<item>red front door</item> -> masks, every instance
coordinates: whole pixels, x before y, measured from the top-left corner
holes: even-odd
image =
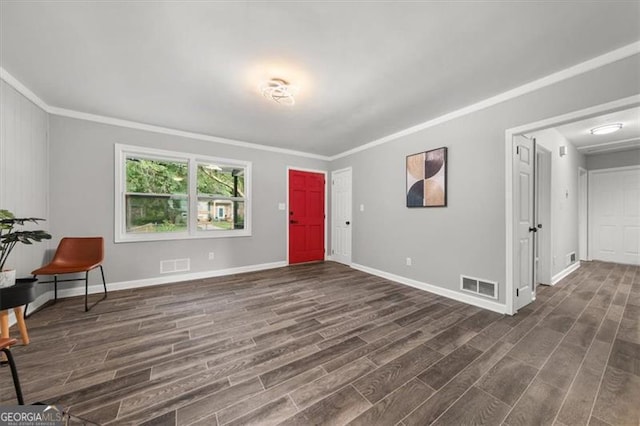
[[[325,183],[324,174],[290,170],[289,175],[289,264],[305,262],[324,260],[325,249],[324,244],[325,198]]]

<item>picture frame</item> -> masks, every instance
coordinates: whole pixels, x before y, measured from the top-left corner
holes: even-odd
[[[447,173],[448,169],[447,156],[447,146],[434,149],[406,156],[406,205],[409,208],[420,207],[447,207]]]

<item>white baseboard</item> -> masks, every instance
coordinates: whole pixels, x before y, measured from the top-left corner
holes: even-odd
[[[244,266],[217,270],[172,275],[136,280],[107,283],[107,287],[108,291],[114,291],[175,283],[209,278],[278,268],[287,266],[287,261],[280,261],[268,263]],[[69,288],[61,288],[62,282],[58,287],[58,298],[66,298],[84,295],[85,290],[83,285]],[[29,306],[29,311],[32,312],[53,298],[54,294],[53,290],[49,290],[41,295],[33,302]],[[101,293],[104,291],[102,283],[90,285],[88,289],[89,294]],[[15,324],[16,320],[12,310],[9,316],[10,326]]]
[[[397,275],[365,266],[356,263],[352,263],[351,267],[358,270],[387,279],[425,291],[429,292],[458,301],[503,314],[507,313],[507,306],[493,301],[480,299],[472,296],[448,289]]]
[[[32,303],[29,304],[29,312],[33,312],[53,298],[53,291],[46,291],[35,299]],[[9,309],[9,325],[12,326],[16,323],[16,318],[13,309]]]
[[[114,291],[175,283],[236,274],[277,268],[287,266],[286,261],[280,261],[269,263],[243,266],[239,267],[215,270],[181,274],[169,275],[158,277],[136,280],[107,283],[107,287],[108,291]],[[59,286],[58,291],[58,298],[64,298],[84,295],[84,286],[80,286],[63,289]],[[104,290],[102,284],[89,285],[89,294],[102,293]]]
[[[581,266],[580,261],[577,261],[566,268],[562,271],[552,277],[550,286],[551,285],[552,286],[556,284],[564,278],[576,270]]]

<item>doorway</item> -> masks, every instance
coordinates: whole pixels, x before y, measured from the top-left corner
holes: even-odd
[[[325,260],[326,198],[326,172],[294,169],[288,169],[288,213],[287,218],[288,240],[288,263],[292,264]]]
[[[351,265],[352,235],[352,168],[347,168],[331,172],[331,201],[332,217],[331,247],[331,260],[342,263],[347,265]]]
[[[590,258],[603,261],[631,265],[640,265],[640,166],[631,166],[607,169],[589,170],[589,226]]]
[[[572,125],[586,126],[584,122],[602,117],[610,118],[609,114],[615,114],[640,106],[640,96],[636,95],[600,105],[512,128],[505,131],[505,183],[506,210],[505,231],[506,236],[505,277],[506,314],[514,314],[522,307],[534,300],[537,267],[533,267],[530,250],[535,250],[534,242],[535,238],[527,235],[526,231],[535,234],[538,229],[535,214],[530,214],[531,209],[535,209],[529,197],[522,197],[520,193],[535,193],[529,180],[532,176],[526,167],[534,167],[533,162],[526,159],[526,154],[521,154],[520,145],[525,146],[530,154],[534,146],[527,146],[525,135],[535,134],[540,137],[542,132],[551,131],[557,133],[570,142],[578,136],[566,136]],[[579,240],[580,230],[587,222],[588,232],[592,231],[592,211],[579,226],[580,217],[579,200],[581,178],[583,187],[588,183],[589,199],[584,198],[582,205],[586,202],[591,210],[592,204],[592,177],[590,171],[587,180],[579,174],[575,151],[590,152],[595,143],[584,141],[579,141],[583,145],[572,145],[573,151],[567,152],[567,144],[556,145],[560,139],[554,138],[556,142],[544,147],[550,149],[554,160],[553,173],[562,172],[562,180],[559,186],[552,182],[551,200],[553,200],[550,220],[553,221],[556,214],[563,214],[555,225],[562,233],[555,235],[549,233],[552,247],[551,256],[552,285],[580,266],[577,253],[587,247],[588,254],[579,254],[593,259],[593,235],[589,234],[589,239]],[[613,142],[605,141],[596,145],[611,150]],[[566,180],[570,174],[572,179]],[[526,223],[531,224],[525,228]]]
[[[515,308],[519,309],[534,301],[538,284],[551,284],[551,151],[540,145],[535,138],[524,135],[515,135],[513,139],[514,205],[514,231],[517,237],[515,250],[516,256],[514,263],[514,281],[516,290],[515,301]]]

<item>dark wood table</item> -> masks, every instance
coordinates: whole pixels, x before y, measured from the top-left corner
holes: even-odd
[[[9,309],[13,309],[17,321],[21,336],[22,344],[29,345],[29,338],[22,310],[22,306],[34,301],[36,297],[36,288],[37,278],[21,278],[16,280],[16,284],[12,287],[0,288],[0,338],[9,338]]]

